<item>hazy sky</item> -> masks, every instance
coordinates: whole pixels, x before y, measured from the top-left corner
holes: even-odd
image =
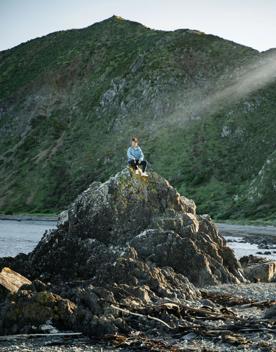
[[[173,30],[180,28],[198,29],[206,33],[211,33],[256,49],[262,51],[276,46],[276,0],[0,0],[0,51],[9,48],[31,39],[59,30],[85,27],[94,23],[110,17],[114,14],[130,20],[136,21],[155,29]]]

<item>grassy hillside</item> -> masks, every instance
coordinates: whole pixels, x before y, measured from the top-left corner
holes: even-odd
[[[0,212],[56,212],[61,210],[93,180],[103,181],[126,165],[126,149],[133,134],[137,134],[150,167],[169,179],[182,193],[196,201],[200,212],[207,212],[218,218],[269,218],[274,216],[276,208],[275,164],[276,86],[275,79],[249,90],[242,87],[243,77],[251,66],[257,67],[267,54],[212,35],[186,29],[171,31],[153,30],[137,23],[114,16],[81,30],[61,31],[27,42],[0,54]]]

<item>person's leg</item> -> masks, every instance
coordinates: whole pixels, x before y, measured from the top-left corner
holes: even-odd
[[[140,171],[140,166],[139,168],[140,164],[139,159],[137,159],[135,160],[136,166],[136,173],[138,174]]]
[[[136,159],[135,162],[135,169],[138,170],[139,164],[139,160]]]
[[[131,160],[130,162],[132,166],[135,170],[138,170],[138,166],[139,160],[135,159],[137,160]]]
[[[140,171],[139,166],[139,161],[137,158],[135,161],[134,159],[135,167],[135,174],[139,174]]]
[[[142,165],[142,171],[145,172],[147,165],[147,164],[146,160],[143,160],[143,162],[142,160],[140,164]]]
[[[133,159],[129,161],[128,160],[128,164],[134,169],[137,169],[136,163]]]

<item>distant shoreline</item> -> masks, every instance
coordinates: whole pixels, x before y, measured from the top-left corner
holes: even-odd
[[[276,235],[276,227],[274,224],[260,223],[255,224],[251,222],[232,223],[227,221],[223,221],[220,223],[219,221],[213,220],[217,225],[219,229],[223,234],[228,235],[247,235],[259,233],[259,235]],[[58,221],[58,214],[14,214],[0,214],[0,220],[28,221]]]
[[[58,217],[58,215],[36,215],[28,214],[24,215],[8,214],[0,214],[0,220],[10,220],[23,221],[21,220],[28,221],[38,221],[36,220],[43,221],[57,221]]]

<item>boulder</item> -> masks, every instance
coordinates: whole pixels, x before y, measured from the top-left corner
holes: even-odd
[[[244,281],[241,267],[233,252],[226,244],[225,240],[219,234],[216,226],[208,216],[201,216],[196,214],[196,207],[193,201],[181,196],[168,181],[152,170],[146,180],[136,177],[126,168],[103,183],[94,182],[71,203],[67,210],[62,212],[59,218],[65,220],[59,222],[58,228],[46,232],[34,251],[30,254],[29,261],[33,276],[49,280],[63,280],[82,278],[98,277],[100,272],[108,268],[119,259],[123,257],[128,247],[134,248],[138,255],[138,259],[161,268],[168,266],[178,273],[188,277],[191,282],[198,286]]]
[[[252,265],[259,264],[267,262],[267,259],[265,258],[253,255],[247,255],[249,256],[244,256],[239,259],[240,262],[243,268],[247,267]]]
[[[267,282],[276,281],[276,261],[271,260],[266,258],[252,255],[248,255],[250,256],[244,256],[240,258],[240,262],[243,268],[243,271],[245,276],[249,281],[254,282]]]
[[[41,291],[37,292],[32,290],[30,286],[29,290],[25,287],[24,289],[20,288],[17,292],[7,296],[5,301],[0,307],[0,334],[14,334],[23,333],[44,332],[43,326],[49,322],[51,322],[60,329],[72,328],[74,325],[76,314],[76,305],[68,299],[64,299],[58,295],[47,291]]]
[[[253,264],[246,267],[244,267],[244,273],[248,280],[252,282],[269,282],[276,281],[276,261],[274,261],[268,260],[268,261],[261,263],[257,264]]]

